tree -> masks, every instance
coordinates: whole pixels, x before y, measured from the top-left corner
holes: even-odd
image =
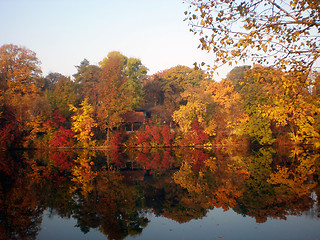
[[[260,144],[261,145],[271,145],[274,141],[273,134],[271,128],[271,120],[267,117],[262,115],[261,111],[261,107],[271,102],[273,100],[268,96],[269,88],[272,87],[268,84],[268,80],[264,79],[263,81],[258,82],[254,82],[254,78],[252,73],[260,67],[254,66],[252,70],[247,66],[243,66],[241,67],[236,67],[226,76],[233,80],[231,80],[237,89],[241,96],[243,103],[243,110],[249,117],[248,121],[242,126],[242,131],[244,135],[248,134],[251,138],[251,142]],[[268,76],[266,74],[264,77]]]
[[[162,81],[162,88],[164,92],[165,97],[165,101],[168,105],[172,104],[175,108],[179,105],[180,97],[180,93],[184,91],[190,87],[199,86],[201,82],[204,78],[204,72],[200,70],[196,69],[192,69],[188,67],[179,65],[169,69],[163,72]]]
[[[115,128],[119,127],[123,121],[122,115],[128,111],[132,111],[133,94],[132,90],[128,88],[128,78],[124,74],[125,65],[126,61],[126,57],[118,52],[112,52],[108,54],[108,58],[104,59],[100,64],[102,67],[102,71],[101,78],[99,84],[99,93],[98,91],[99,100],[97,108],[97,117],[99,126],[102,131],[105,131],[107,128],[107,140],[109,140],[109,132]]]
[[[179,109],[174,112],[172,116],[173,120],[178,124],[180,128],[183,133],[187,133],[190,131],[192,123],[195,121],[205,126],[207,125],[206,120],[208,116],[207,110],[209,103],[209,99],[208,94],[205,93],[204,89],[200,88],[191,88],[180,94],[187,102],[185,105],[181,105]]]
[[[51,86],[51,88],[47,89],[45,92],[45,96],[51,105],[52,110],[55,111],[53,110],[59,109],[60,113],[66,118],[70,118],[72,112],[69,107],[69,105],[75,105],[77,101],[76,90],[76,86],[75,82],[70,79],[70,77],[65,76],[61,74],[57,74],[57,78]],[[46,76],[49,77],[51,76]]]
[[[150,78],[145,81],[144,82],[143,89],[145,94],[144,96],[144,100],[146,103],[147,104],[153,104],[151,105],[156,106],[164,103],[164,93],[161,87],[161,73],[155,73],[157,74],[153,74]]]
[[[141,147],[167,147],[171,146],[173,137],[174,137],[174,134],[170,132],[170,130],[169,126],[165,125],[160,125],[148,124],[150,125],[146,125],[144,129],[139,130],[135,136],[134,146]]]
[[[240,60],[250,59],[258,63],[262,63],[277,64],[278,67],[299,70],[310,70],[315,62],[320,56],[319,44],[320,36],[320,12],[318,0],[248,0],[240,1],[232,0],[189,0],[190,5],[189,10],[185,12],[191,26],[191,31],[201,36],[200,41],[200,47],[204,50],[215,52],[217,62],[224,64],[232,61],[236,63]]]
[[[271,68],[266,68],[261,66],[257,66],[248,72],[248,77],[252,77],[255,82],[262,84],[268,99],[265,103],[260,106],[261,113],[264,118],[268,118],[274,122],[276,126],[284,128],[288,134],[291,141],[296,144],[307,143],[317,143],[320,136],[314,125],[316,116],[318,115],[320,110],[318,98],[313,96],[309,89],[312,84],[308,79],[307,75],[300,72],[283,72],[279,69]]]
[[[56,84],[58,83],[60,79],[64,77],[63,75],[57,72],[52,72],[48,74],[44,79],[44,83],[43,90],[51,90],[55,89]]]
[[[70,110],[76,113],[75,114],[72,118],[73,122],[72,125],[72,129],[75,134],[75,138],[77,139],[81,146],[86,148],[95,144],[95,141],[91,139],[94,135],[93,132],[93,128],[97,126],[96,122],[95,121],[92,117],[93,107],[89,104],[87,99],[86,99],[80,104],[81,108],[77,109],[72,105],[70,105]]]
[[[209,94],[216,105],[213,116],[209,124],[215,127],[211,132],[216,132],[217,136],[219,140],[227,140],[226,137],[230,137],[233,135],[240,135],[239,127],[247,122],[248,118],[247,114],[243,112],[242,107],[243,101],[240,94],[234,90],[234,85],[229,81],[225,79],[219,82],[209,82],[205,91]]]
[[[78,72],[75,74],[73,76],[75,80],[77,87],[77,93],[78,93],[81,100],[88,98],[89,103],[96,109],[98,102],[98,91],[101,72],[101,68],[99,66],[91,65],[90,64],[88,60],[84,59],[80,64],[79,66],[76,66]]]
[[[41,70],[39,66],[40,62],[37,58],[35,53],[32,51],[23,47],[19,47],[16,45],[8,44],[1,46],[0,51],[0,83],[1,89],[8,92],[9,94],[21,96],[25,95],[32,94],[38,91],[36,83],[41,74]]]
[[[147,73],[148,69],[143,65],[140,59],[136,58],[129,58],[117,51],[113,51],[108,54],[107,58],[104,58],[99,64],[103,70],[109,63],[113,59],[118,59],[119,63],[122,67],[122,74],[127,78],[126,85],[126,90],[131,91],[133,99],[132,100],[132,107],[135,108],[141,104],[144,93],[143,90],[143,82],[147,77]]]
[[[243,86],[244,85],[245,75],[246,71],[252,67],[246,65],[244,66],[239,66],[235,67],[228,73],[226,78],[230,81],[231,81],[235,88],[235,91],[239,92]]]
[[[315,77],[312,88],[312,97],[315,99],[320,99],[320,74],[319,72],[315,72]],[[315,121],[313,125],[316,131],[320,133],[320,114],[318,114],[314,116],[314,119]],[[320,107],[320,101],[318,101],[317,104],[318,107]]]
[[[108,65],[108,63],[110,60],[111,59],[118,59],[119,63],[119,65],[124,66],[125,66],[128,60],[128,58],[118,51],[111,51],[113,52],[109,52],[106,58],[104,58],[101,62],[100,60],[99,64],[102,69],[105,68],[106,65]]]
[[[153,77],[153,81],[155,81],[156,86],[161,85],[161,92],[154,92],[154,97],[158,96],[164,99],[161,101],[154,101],[155,103],[159,102],[162,106],[157,106],[153,109],[154,111],[154,115],[156,115],[164,122],[171,122],[173,112],[179,109],[182,99],[181,95],[186,89],[198,86],[200,86],[203,81],[205,76],[203,71],[198,69],[192,69],[188,67],[179,65],[177,66],[156,74]]]
[[[55,110],[53,113],[51,118],[45,121],[42,125],[42,130],[46,133],[43,138],[44,141],[50,145],[50,147],[67,147],[71,146],[73,142],[71,140],[73,136],[73,132],[69,129],[65,129],[65,124],[66,120],[59,111],[60,110]]]
[[[40,62],[37,58],[35,53],[28,49],[11,44],[0,46],[0,92],[2,100],[2,107],[1,111],[4,113],[0,116],[1,125],[0,129],[4,130],[6,136],[10,138],[12,142],[16,141],[18,136],[25,138],[31,132],[35,125],[38,125],[37,121],[41,118],[42,110],[37,108],[40,106],[40,102],[39,98],[40,94],[39,82],[41,73]],[[6,131],[11,128],[10,132]],[[14,125],[14,128],[9,127]],[[17,134],[19,132],[22,134]]]
[[[126,76],[128,76],[127,88],[132,92],[133,96],[133,100],[132,104],[133,108],[134,108],[138,107],[141,103],[143,99],[144,92],[143,91],[143,83],[147,78],[147,68],[143,65],[142,64],[141,60],[136,58],[129,58],[127,61],[125,68],[125,72]]]

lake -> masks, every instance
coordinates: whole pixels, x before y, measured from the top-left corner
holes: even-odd
[[[320,205],[318,201],[320,194],[319,178],[320,174],[320,153],[314,150],[300,147],[279,149],[265,148],[245,150],[240,147],[217,149],[178,148],[170,149],[141,149],[102,151],[68,150],[62,151],[13,151],[0,153],[0,239],[38,239],[42,240],[67,239],[228,239],[320,239]]]

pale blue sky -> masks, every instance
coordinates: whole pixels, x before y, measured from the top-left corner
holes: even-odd
[[[97,64],[111,51],[119,51],[129,57],[136,57],[141,59],[143,64],[148,68],[150,74],[173,67],[179,64],[193,67],[194,62],[205,62],[213,65],[214,61],[212,55],[198,49],[199,42],[198,37],[193,35],[189,30],[187,22],[183,21],[188,5],[181,0],[0,0],[0,45],[11,43],[28,48],[36,52],[41,64],[44,76],[50,72],[58,72],[70,76],[76,72],[76,66],[85,58],[89,60],[91,64]],[[231,68],[223,68],[218,70],[222,78]]]

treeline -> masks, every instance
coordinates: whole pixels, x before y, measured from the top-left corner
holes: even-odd
[[[285,72],[275,68],[257,65],[252,67],[248,66],[236,67],[221,82],[216,82],[206,75],[204,71],[183,66],[178,66],[162,71],[151,76],[147,75],[147,69],[139,59],[127,57],[118,52],[110,52],[98,65],[91,65],[85,58],[77,67],[77,73],[71,77],[56,73],[51,73],[44,77],[41,72],[40,63],[33,51],[12,44],[1,46],[0,52],[0,147],[5,148],[94,147],[92,146],[128,147],[208,146],[230,144],[255,144],[259,145],[286,144],[310,144],[320,147],[320,120],[319,113],[320,75],[316,72],[307,76],[298,72]],[[137,131],[126,131],[131,129],[135,123],[141,125]],[[136,112],[140,112],[140,120],[134,120]],[[129,113],[134,117],[128,118]],[[143,113],[143,126],[141,119]]]

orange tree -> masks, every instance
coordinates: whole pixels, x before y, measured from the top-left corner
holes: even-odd
[[[99,99],[97,107],[97,122],[101,130],[103,131],[107,130],[107,140],[109,140],[109,132],[115,128],[119,127],[123,121],[122,116],[125,112],[132,110],[132,102],[134,101],[132,89],[128,88],[128,77],[124,75],[124,71],[127,59],[125,56],[118,52],[112,52],[108,54],[108,58],[106,58],[102,61],[100,63],[102,69],[101,78],[98,87],[98,99]]]
[[[242,107],[243,101],[240,94],[234,90],[234,86],[232,84],[229,80],[224,79],[220,82],[209,82],[207,86],[206,91],[208,93],[215,104],[214,114],[209,123],[210,123],[211,131],[216,134],[217,141],[225,141],[234,136],[237,136],[242,134],[239,128],[248,121],[248,115],[243,111]]]
[[[39,81],[41,72],[40,63],[34,52],[26,48],[11,44],[0,46],[0,87],[1,107],[0,111],[4,112],[0,117],[1,125],[0,129],[4,138],[4,145],[8,145],[9,142],[19,141],[18,136],[23,137],[25,141],[32,130],[32,129],[38,126],[41,119],[43,110],[40,106]]]

